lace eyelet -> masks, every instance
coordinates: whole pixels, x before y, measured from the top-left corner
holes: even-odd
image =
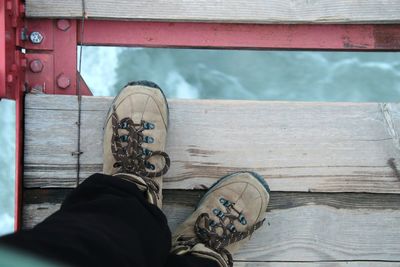
[[[209,224],[211,227],[215,227],[216,226],[216,222],[213,220],[211,220]]]
[[[113,168],[116,168],[121,167],[121,164],[117,162],[116,161],[113,165]]]
[[[243,214],[239,214],[239,218],[238,218],[240,223],[243,225],[246,225],[247,224],[247,220],[245,218]]]
[[[149,122],[145,122],[143,125],[143,128],[146,130],[151,130],[155,128],[155,125],[154,124]]]
[[[228,207],[234,204],[230,201],[225,199],[226,198],[221,197],[219,200],[220,203],[224,205],[222,206]]]
[[[145,166],[146,168],[151,170],[155,170],[155,165],[154,165],[149,162],[145,162]]]
[[[232,224],[228,224],[227,227],[228,230],[233,233],[236,232],[237,232],[236,227]]]
[[[122,129],[127,129],[128,128],[128,124],[127,121],[121,121],[118,125],[119,128]]]
[[[150,136],[145,136],[143,140],[144,140],[145,143],[154,143],[154,138]]]
[[[123,135],[121,136],[120,137],[120,141],[125,142],[129,141],[128,140],[128,135]]]
[[[204,229],[200,228],[202,229],[199,229],[199,232],[200,236],[207,237],[208,232]]]
[[[143,151],[144,155],[149,156],[147,155],[151,155],[153,151],[150,150],[145,148]]]
[[[215,215],[220,218],[223,219],[225,218],[225,216],[224,212],[220,211],[222,210],[217,209],[213,209],[213,211],[214,215]]]

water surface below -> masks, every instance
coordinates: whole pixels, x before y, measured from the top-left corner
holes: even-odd
[[[94,47],[83,47],[82,68],[83,77],[96,96],[113,96],[128,82],[134,80],[147,80],[154,81],[162,87],[168,98],[241,99],[285,100],[290,101],[315,101],[396,102],[400,101],[400,53],[323,52],[256,51],[174,49]],[[15,118],[13,101],[0,101],[0,212],[0,234],[12,231],[13,219]]]

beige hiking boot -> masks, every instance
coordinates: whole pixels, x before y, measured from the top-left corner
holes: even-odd
[[[104,138],[103,142],[104,146],[103,154],[104,158],[103,173],[116,176],[135,183],[145,194],[149,202],[161,208],[162,204],[162,179],[164,174],[168,171],[170,164],[169,156],[164,152],[166,142],[168,123],[168,107],[166,99],[161,89],[155,83],[144,81],[132,82],[125,86],[114,100],[106,118],[104,129]]]
[[[239,172],[221,178],[217,183],[212,186],[199,203],[195,211],[183,224],[179,226],[173,236],[171,253],[181,255],[188,253],[200,257],[206,258],[217,261],[221,267],[233,266],[232,253],[236,252],[264,222],[266,214],[266,210],[269,200],[269,187],[262,177],[255,173],[249,172]]]

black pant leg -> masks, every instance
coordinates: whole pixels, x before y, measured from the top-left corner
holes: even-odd
[[[189,254],[190,255],[182,255],[180,256],[171,254],[168,258],[167,263],[164,267],[220,267],[220,265],[215,261],[214,261],[207,259],[194,256]]]
[[[0,243],[29,251],[35,254],[77,266],[147,266],[156,267],[165,265],[170,248],[171,236],[165,216],[157,207],[148,203],[144,197],[142,192],[138,190],[135,184],[118,178],[100,174],[95,174],[88,178],[69,195],[63,203],[61,209],[30,230],[23,231],[0,238]]]

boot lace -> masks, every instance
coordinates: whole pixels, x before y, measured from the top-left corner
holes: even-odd
[[[226,210],[225,212],[217,208],[213,209],[212,213],[218,217],[218,222],[211,219],[209,213],[204,213],[200,214],[195,223],[194,227],[195,237],[180,237],[178,240],[178,245],[182,245],[192,247],[198,243],[202,243],[207,247],[215,251],[223,256],[229,266],[233,266],[233,259],[231,254],[225,247],[233,243],[237,242],[246,238],[263,225],[265,219],[261,220],[245,231],[237,231],[234,222],[237,221],[242,225],[246,225],[247,221],[244,215],[234,207],[236,204],[222,197],[219,200]]]
[[[153,143],[154,139],[149,136],[144,136],[143,131],[154,129],[154,124],[141,120],[141,122],[137,124],[134,123],[132,119],[127,117],[120,120],[119,119],[114,105],[111,117],[112,121],[112,128],[113,132],[112,136],[111,147],[112,154],[116,161],[114,164],[114,168],[119,168],[118,172],[134,174],[141,177],[149,188],[158,193],[160,189],[159,186],[152,178],[164,175],[168,170],[170,166],[170,159],[167,153],[160,151],[151,151],[142,147],[143,143]],[[155,166],[149,162],[149,159],[155,156],[159,156],[164,158],[165,165],[161,170],[155,171]],[[128,133],[125,135],[120,135],[119,130],[123,129]],[[148,171],[148,169],[152,170],[154,171]]]

